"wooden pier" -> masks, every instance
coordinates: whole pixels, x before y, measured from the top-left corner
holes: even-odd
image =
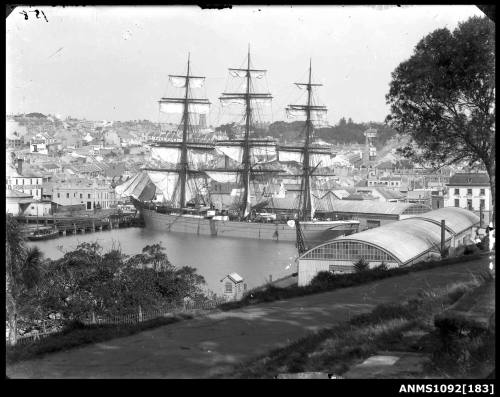
[[[54,229],[58,231],[60,235],[77,234],[81,234],[98,231],[109,230],[122,227],[139,226],[140,222],[135,218],[112,215],[104,218],[86,217],[68,217],[46,216],[19,216],[15,217],[18,222],[25,231],[34,230],[41,227],[45,229]]]

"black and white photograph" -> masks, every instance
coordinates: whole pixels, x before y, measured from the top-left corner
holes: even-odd
[[[398,380],[394,393],[495,394],[495,5],[161,5],[44,6],[6,5],[6,291],[6,377],[10,379],[263,379]]]

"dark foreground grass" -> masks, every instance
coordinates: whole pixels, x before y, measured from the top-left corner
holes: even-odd
[[[423,292],[418,298],[399,304],[383,304],[378,306],[370,313],[357,316],[349,321],[304,337],[284,347],[271,351],[265,355],[241,364],[221,377],[236,378],[272,378],[281,373],[312,372],[326,372],[341,375],[351,367],[379,351],[409,351],[430,353],[438,347],[439,341],[421,337],[433,331],[433,316],[455,302],[466,292],[480,284],[481,280],[477,279],[471,282],[456,284],[444,289]]]
[[[220,310],[231,310],[254,304],[276,301],[334,290],[341,288],[347,288],[391,277],[405,275],[411,272],[421,271],[465,262],[482,257],[479,253],[457,257],[449,258],[437,261],[422,262],[411,266],[399,268],[385,269],[378,268],[352,273],[335,275],[331,274],[327,277],[317,278],[309,285],[301,287],[297,285],[285,288],[281,288],[270,285],[263,289],[249,291],[241,300],[233,302],[228,302],[218,306]]]
[[[189,319],[193,316],[186,314],[181,314],[176,316],[159,318],[133,324],[111,325],[90,325],[86,326],[81,323],[74,323],[67,327],[62,331],[49,336],[37,342],[25,345],[7,346],[6,351],[6,363],[9,364],[29,359],[38,358],[47,354],[89,344],[107,341],[115,338],[129,336],[143,331],[178,322],[184,319]]]

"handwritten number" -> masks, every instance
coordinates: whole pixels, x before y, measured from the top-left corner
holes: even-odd
[[[46,21],[47,23],[48,21],[48,20],[46,16],[43,11],[35,10],[33,11],[27,11],[30,12],[34,12],[36,16],[37,19],[41,18],[40,17],[40,13],[41,13]],[[24,14],[24,19],[27,20],[28,20],[28,15],[26,11],[23,11],[19,13],[22,14]]]

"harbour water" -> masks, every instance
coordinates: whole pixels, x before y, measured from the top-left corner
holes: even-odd
[[[167,256],[172,264],[177,267],[188,265],[195,268],[206,279],[206,287],[217,294],[222,293],[222,286],[220,280],[229,273],[236,272],[243,277],[248,288],[253,288],[261,285],[268,281],[271,274],[273,281],[297,271],[296,257],[298,252],[293,243],[261,240],[199,236],[190,234],[172,233],[165,233],[142,228],[125,228],[86,234],[71,235],[52,240],[26,243],[30,246],[38,246],[46,258],[57,259],[63,256],[64,252],[73,250],[80,242],[98,242],[105,251],[115,247],[120,248],[123,253],[129,255],[139,254],[144,246],[159,243],[166,248]]]

